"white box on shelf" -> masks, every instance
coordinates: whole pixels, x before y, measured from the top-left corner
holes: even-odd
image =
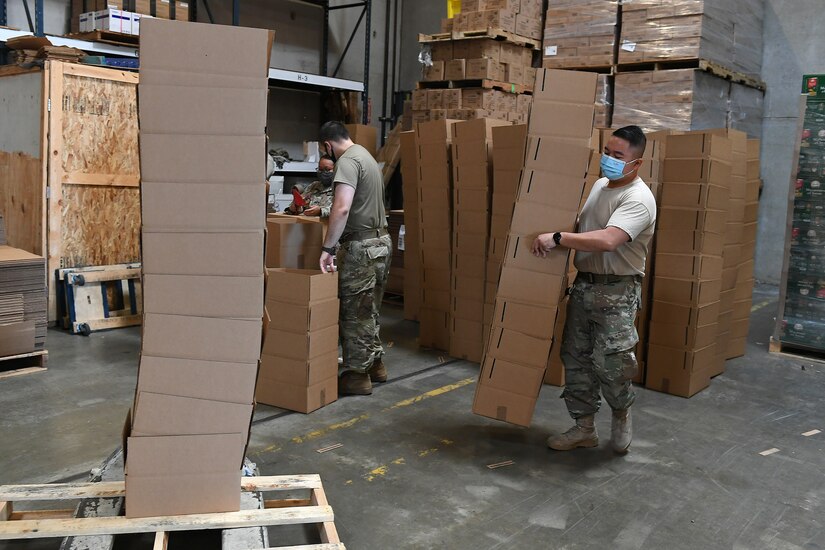
[[[315,141],[303,141],[304,162],[313,162],[317,163],[320,159],[320,153],[319,142]]]
[[[281,176],[274,175],[269,178],[269,194],[270,196],[283,194],[283,189],[285,178]]]

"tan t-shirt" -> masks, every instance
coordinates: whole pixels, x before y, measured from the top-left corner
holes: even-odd
[[[333,180],[335,185],[344,184],[354,188],[355,192],[344,232],[349,233],[386,227],[386,218],[384,206],[384,198],[383,177],[376,161],[364,147],[354,144],[343,153],[336,161]]]
[[[621,229],[629,235],[631,240],[620,246],[614,252],[600,252],[592,253],[576,251],[574,263],[578,271],[599,274],[626,275],[644,275],[645,264],[649,246],[654,230],[657,209],[654,196],[642,179],[637,177],[632,183],[619,188],[607,188],[609,181],[606,177],[597,180],[579,216],[578,232],[581,233],[615,227]]]

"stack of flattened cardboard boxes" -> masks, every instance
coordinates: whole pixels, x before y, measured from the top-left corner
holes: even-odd
[[[421,282],[422,274],[420,244],[420,232],[418,192],[418,157],[414,130],[400,133],[401,149],[401,163],[402,185],[404,200],[404,248],[405,259],[404,268],[404,318],[410,320],[418,320],[421,296]]]
[[[728,205],[728,215],[724,237],[722,282],[717,342],[717,355],[722,356],[717,361],[718,375],[723,372],[725,362],[729,356],[727,348],[732,337],[733,314],[743,239],[745,207],[747,160],[747,134],[736,130],[719,131],[728,137],[731,143],[731,174],[729,183],[730,197]]]
[[[490,226],[493,174],[492,141],[492,131],[495,127],[510,126],[508,122],[489,119],[479,119],[453,124],[452,158],[454,187],[453,196],[453,227],[450,356],[480,363],[483,350],[483,328],[486,282],[488,242]]]
[[[540,40],[542,35],[542,0],[462,0],[461,5],[461,12],[455,15],[451,22],[442,21],[442,32],[450,32],[457,33],[485,31],[490,32],[504,31],[525,38]]]
[[[305,413],[311,412],[337,400],[339,295],[336,274],[324,274],[317,270],[285,269],[267,269],[266,302],[267,317],[256,396],[258,402]]]
[[[734,298],[731,332],[731,337],[727,345],[727,359],[734,358],[745,354],[752,303],[752,294],[754,283],[754,258],[759,202],[759,194],[761,185],[759,156],[760,140],[756,139],[749,139],[746,146],[747,152],[744,217],[737,275],[736,290]]]
[[[646,385],[651,389],[688,397],[708,386],[712,376],[719,372],[724,356],[717,353],[717,338],[720,308],[724,239],[730,194],[731,160],[731,141],[723,135],[706,133],[667,136],[666,140],[661,203],[655,257],[655,276],[646,371]]]
[[[549,68],[610,68],[614,63],[614,49],[618,36],[618,0],[549,0],[545,20],[543,46],[543,66]]]
[[[532,88],[535,77],[535,70],[532,66],[533,48],[490,38],[471,38],[467,39],[443,40],[422,42],[426,58],[431,58],[431,64],[424,67],[422,81],[412,95],[413,122],[444,119],[469,120],[479,118],[492,118],[521,123],[526,122],[531,97],[528,93]]]
[[[47,311],[46,270],[44,258],[16,248],[5,245],[5,238],[0,238],[0,358],[3,357],[28,353],[45,349],[47,326]],[[0,227],[0,237],[2,236],[2,227]]]
[[[490,231],[487,256],[483,335],[485,348],[491,327],[499,278],[504,256],[509,229],[522,171],[527,140],[527,125],[514,125],[512,126],[497,126],[492,129],[493,153],[493,189],[491,203]]]
[[[450,351],[450,336],[452,237],[452,172],[450,152],[454,120],[441,120],[416,124],[415,140],[418,170],[417,174],[420,253],[422,270],[421,285],[421,302],[419,310],[420,331],[419,342],[421,346],[446,351]]]
[[[569,252],[565,249],[553,250],[545,259],[532,255],[531,246],[537,232],[574,230],[592,152],[590,145],[593,124],[596,75],[591,73],[553,70],[540,70],[537,76],[536,91],[529,122],[525,165],[514,210],[499,282],[491,331],[487,344],[473,406],[473,413],[520,425],[529,425],[543,380],[553,339],[558,307],[567,283]]]
[[[261,346],[264,281],[263,253],[265,218],[265,135],[269,58],[272,36],[268,31],[151,19],[142,30],[145,39],[141,48],[140,117],[142,231],[142,254],[144,314],[140,364],[134,407],[125,427],[126,515],[136,517],[239,510],[240,502],[240,474],[250,426]]]

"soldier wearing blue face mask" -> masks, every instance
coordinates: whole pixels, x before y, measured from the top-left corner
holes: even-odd
[[[557,246],[576,250],[574,262],[579,274],[571,289],[561,350],[566,384],[563,394],[568,410],[576,425],[566,432],[548,439],[547,445],[554,450],[569,450],[579,447],[595,447],[599,443],[593,417],[601,406],[600,392],[613,410],[611,440],[615,452],[627,453],[632,439],[630,408],[636,396],[630,383],[638,368],[634,351],[638,338],[634,323],[641,300],[641,285],[650,241],[654,231],[656,212],[655,197],[638,175],[646,142],[644,134],[638,126],[628,126],[615,131],[605,147],[600,163],[603,177],[596,182],[581,212],[576,233],[558,232],[539,235],[533,245],[533,253],[541,257]]]

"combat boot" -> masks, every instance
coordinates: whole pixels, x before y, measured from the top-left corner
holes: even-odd
[[[614,451],[619,454],[627,454],[632,440],[632,423],[630,409],[614,410],[612,415],[611,436],[612,446]]]
[[[339,377],[339,395],[372,395],[372,385],[368,374],[350,370],[342,373]]]
[[[590,415],[576,419],[576,425],[563,434],[552,436],[546,441],[549,448],[560,451],[566,451],[581,447],[584,448],[590,448],[598,446],[598,436],[594,422],[594,416]]]
[[[371,382],[376,383],[383,383],[387,381],[388,377],[386,368],[383,362],[382,358],[376,358],[371,368],[367,371],[369,375]]]

